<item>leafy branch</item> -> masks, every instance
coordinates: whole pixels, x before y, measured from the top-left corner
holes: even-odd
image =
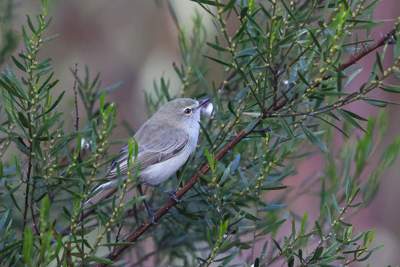
[[[274,102],[271,106],[264,111],[263,114],[254,121],[245,129],[239,132],[235,137],[216,153],[215,158],[216,162],[220,160],[242,140],[254,131],[262,120],[273,117],[286,116],[278,112],[289,104],[290,100],[286,100],[283,96],[278,99],[277,103]],[[373,45],[356,56],[351,56],[349,60],[339,66],[338,71],[342,71],[355,64],[361,59],[377,49],[391,42],[395,37],[396,29],[393,29]],[[321,113],[325,113],[333,109],[343,106],[359,99],[363,92],[352,94],[328,106],[321,108],[317,111],[309,113],[293,114],[288,114],[287,116],[303,115],[308,115],[312,116]],[[205,175],[210,169],[209,163],[204,163],[188,181],[185,185],[176,192],[177,199],[180,199],[197,183],[201,176]],[[127,236],[124,242],[132,243],[136,241],[154,225],[148,221],[143,224],[138,228]],[[156,211],[155,216],[156,221],[163,217],[172,208],[177,204],[174,200],[169,199],[161,208]],[[114,249],[107,257],[109,260],[117,260],[130,245],[120,245],[119,247]],[[367,93],[377,87],[374,86],[364,92]],[[387,78],[390,72],[387,72],[383,79]],[[97,266],[104,266],[106,265],[100,264]]]

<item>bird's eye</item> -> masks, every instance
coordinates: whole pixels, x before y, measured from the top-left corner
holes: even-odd
[[[190,108],[185,108],[184,111],[185,114],[188,115],[192,113],[192,109]]]

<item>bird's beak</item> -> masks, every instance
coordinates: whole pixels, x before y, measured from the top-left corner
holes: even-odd
[[[204,97],[206,98],[203,98],[198,101],[199,103],[199,104],[198,108],[205,107],[206,107],[209,102],[210,102],[210,98],[208,97]]]

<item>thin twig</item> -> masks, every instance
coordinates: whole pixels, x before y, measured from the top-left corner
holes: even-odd
[[[79,115],[78,98],[78,94],[77,90],[78,82],[76,78],[77,77],[78,69],[78,65],[79,64],[75,63],[73,71],[74,78],[73,89],[74,97],[75,115],[75,131],[78,132],[79,130],[79,122],[80,120]]]
[[[77,90],[78,82],[76,78],[78,73],[78,65],[76,62],[72,71],[74,77],[74,81],[72,89],[73,89],[74,96],[75,118],[75,133],[78,134],[79,130],[79,119],[80,121],[79,115],[78,98],[78,94]],[[81,251],[82,264],[85,265],[85,245],[84,238],[85,228],[84,230],[85,224],[81,222],[81,246],[80,253]],[[80,204],[81,208],[80,217],[80,221],[83,222],[84,218],[83,219],[84,214],[83,209],[84,203],[84,199],[81,199],[81,203]],[[79,149],[78,153],[78,157],[77,158],[78,162],[81,162],[81,154]],[[86,181],[83,186],[83,192],[86,192]]]

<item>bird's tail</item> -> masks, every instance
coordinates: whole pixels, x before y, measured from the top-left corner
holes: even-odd
[[[95,206],[96,205],[102,201],[112,196],[117,190],[116,181],[111,181],[109,182],[101,185],[97,187],[92,191],[92,195],[83,205],[84,212],[83,213],[79,220],[78,224],[80,225],[85,219],[93,213],[93,210]],[[60,232],[62,236],[67,235],[70,233],[70,228],[69,226],[65,228]]]
[[[101,202],[103,200],[107,199],[117,191],[116,181],[111,181],[97,187],[93,190],[92,197],[91,197],[84,203],[83,208],[86,210]]]

